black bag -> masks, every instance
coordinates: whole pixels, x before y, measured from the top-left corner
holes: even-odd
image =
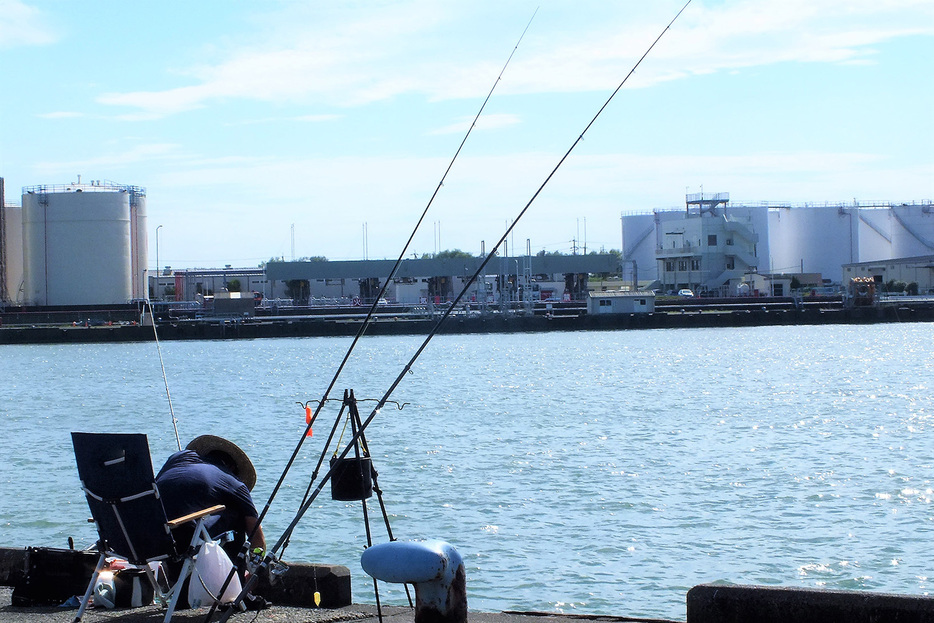
[[[114,587],[116,595],[115,606],[131,608],[150,605],[154,602],[154,589],[151,582],[143,569],[124,569],[117,572],[114,576]]]
[[[26,548],[24,569],[20,578],[15,582],[10,604],[17,607],[40,606],[59,606],[73,596],[83,597],[99,559],[99,553],[69,549],[41,548]]]

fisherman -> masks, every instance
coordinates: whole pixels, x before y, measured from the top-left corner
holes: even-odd
[[[202,435],[191,441],[184,450],[171,455],[155,478],[168,518],[181,517],[221,503],[226,508],[223,512],[206,519],[205,524],[211,536],[216,538],[232,530],[234,539],[224,544],[224,548],[232,560],[237,560],[237,555],[248,537],[251,549],[265,552],[266,545],[262,527],[258,525],[258,515],[250,493],[256,482],[256,470],[246,453],[235,444],[223,438],[212,435]],[[176,536],[180,540],[187,536],[190,541],[191,533]]]

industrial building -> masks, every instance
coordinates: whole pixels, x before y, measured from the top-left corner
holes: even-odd
[[[168,267],[150,277],[150,298],[155,301],[196,301],[230,290],[251,293],[270,306],[296,305],[297,306],[371,304],[396,263],[392,260],[329,261],[319,259],[289,262],[281,261],[268,262],[263,268],[241,268],[172,270]],[[488,304],[529,303],[540,301],[585,301],[594,275],[617,275],[620,269],[618,256],[614,254],[591,254],[574,256],[540,256],[498,257],[490,262],[485,272],[471,285],[464,301]],[[473,274],[484,258],[473,256],[451,258],[405,259],[383,294],[387,301],[407,305],[448,302],[454,298]],[[630,286],[617,281],[600,281],[604,290],[610,284],[617,289]]]
[[[931,202],[914,203],[856,202],[852,204],[802,205],[759,204],[755,205],[732,205],[728,193],[686,195],[686,208],[682,210],[657,210],[650,214],[622,216],[623,238],[623,264],[626,270],[637,270],[642,281],[656,279],[661,290],[674,292],[686,288],[702,293],[733,295],[750,291],[756,275],[820,274],[825,282],[840,284],[844,280],[843,265],[926,255],[934,252],[934,209]]]
[[[146,220],[146,192],[143,188],[98,181],[81,184],[80,179],[74,184],[32,186],[23,189],[21,207],[3,205],[0,232],[2,245],[3,301],[17,305],[47,307],[56,306],[83,306],[125,304],[135,299],[146,298],[147,229]]]
[[[620,267],[617,254],[599,254],[556,256],[530,255],[494,258],[468,290],[465,301],[492,304],[515,302],[586,300],[589,276],[596,274],[618,274]],[[395,264],[393,260],[335,261],[270,262],[266,266],[267,287],[278,293],[279,284],[286,284],[289,290],[284,294],[299,301],[323,300],[367,303],[372,302]],[[403,261],[385,293],[386,299],[405,304],[439,303],[451,300],[478,269],[484,258],[475,256],[441,258],[409,259]]]
[[[843,267],[844,276],[847,282],[852,279],[869,278],[881,288],[888,289],[886,284],[899,283],[909,287],[914,283],[916,289],[915,294],[929,295],[934,293],[934,254],[931,255],[846,264]]]
[[[618,291],[598,291],[590,292],[588,298],[588,314],[619,314],[652,313],[655,309],[655,294],[650,291]]]
[[[257,292],[264,298],[273,298],[284,295],[285,285],[281,283],[277,288],[275,283],[268,283],[264,268],[233,268],[229,266],[222,269],[191,269],[173,270],[167,266],[161,270],[150,274],[150,299],[154,301],[196,301],[199,297],[212,296],[230,290],[247,293]]]

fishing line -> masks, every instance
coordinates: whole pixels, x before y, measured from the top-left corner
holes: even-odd
[[[182,449],[175,415],[170,393],[159,339],[151,301],[148,304],[149,313],[152,324],[154,336],[158,354],[164,382],[166,394],[175,435],[179,451]]]
[[[258,517],[257,526],[261,525],[287,474],[294,463],[307,436],[342,372],[356,346],[372,322],[379,302],[406,255],[413,239],[443,185],[446,178],[492,95],[530,26],[535,14],[530,19],[474,118],[471,124],[419,218],[393,267],[370,307],[368,312],[324,393],[321,400],[307,424],[306,428],[262,511]]]
[[[586,133],[651,51],[692,1],[688,0],[657,37],[599,109],[592,119],[521,210],[485,259],[432,329],[385,393],[368,417],[364,420],[348,443],[338,456],[338,460],[344,459],[388,400],[392,393],[410,371],[415,362],[467,291],[495,255],[498,248],[503,243],[519,221],[578,144],[582,141]],[[324,475],[312,494],[303,504],[280,538],[267,553],[259,566],[266,569],[276,560],[275,554],[289,538],[296,527],[332,476],[333,467]],[[253,574],[246,582],[231,608],[224,612],[220,622],[225,622],[243,599],[256,583],[257,574]]]

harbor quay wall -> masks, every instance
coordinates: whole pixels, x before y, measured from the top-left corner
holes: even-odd
[[[733,327],[780,325],[863,324],[894,322],[934,322],[934,304],[927,306],[779,309],[765,307],[736,310],[714,310],[686,307],[640,314],[525,315],[495,314],[484,316],[451,316],[439,330],[440,334],[548,332],[555,331]],[[292,317],[236,319],[211,318],[158,322],[159,340],[251,339],[281,337],[354,336],[360,328],[362,317]],[[153,327],[130,324],[87,323],[79,326],[47,324],[0,326],[0,344],[125,342],[154,341]],[[379,315],[366,330],[369,335],[427,335],[435,326],[437,320],[402,315]]]
[[[705,584],[696,586],[689,590],[686,601],[688,623],[736,623],[743,622],[774,623],[934,623],[934,596],[908,595],[786,587]]]
[[[686,623],[934,623],[934,596],[910,595],[788,587],[717,584],[701,584],[690,589],[686,596]],[[316,620],[375,622],[376,617],[349,611],[348,607],[363,608],[352,604],[349,569],[342,566],[290,563],[289,570],[273,588],[263,584],[256,591],[272,602],[273,607],[265,613],[264,621]],[[566,615],[550,612],[517,612],[481,613],[472,611],[468,618],[475,623],[535,623],[546,617],[554,623],[608,622],[675,623],[667,620],[580,614]],[[13,586],[25,571],[25,548],[0,548],[0,586]],[[49,621],[49,608],[12,607],[0,602],[0,616],[23,623]],[[132,623],[141,623],[161,619],[162,615],[154,606],[137,610],[138,617],[126,610],[119,611],[118,619]],[[346,610],[349,616],[313,617],[310,609]],[[411,621],[411,610],[396,608],[391,620],[399,622]],[[201,611],[182,611],[176,615],[181,620],[203,620]],[[314,591],[320,592],[320,606],[314,604]]]
[[[352,595],[350,570],[347,566],[303,563],[288,563],[290,569],[272,585],[265,579],[260,581],[254,592],[278,605],[308,607],[315,606],[313,593],[318,592],[321,599],[320,608],[337,608],[352,605]],[[0,547],[0,586],[14,586],[26,573],[27,554],[25,548]],[[91,580],[89,575],[85,583]]]

